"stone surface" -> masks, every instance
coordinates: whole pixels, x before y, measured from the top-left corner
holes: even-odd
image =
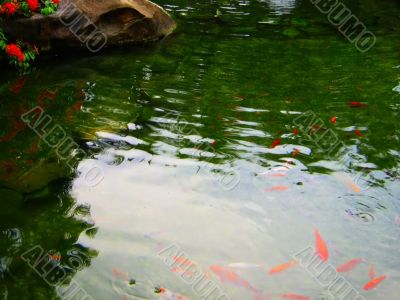
[[[85,47],[94,53],[106,46],[110,46],[122,44],[142,43],[159,39],[171,33],[175,28],[175,23],[169,15],[159,6],[147,0],[63,0],[56,14],[49,16],[44,16],[37,14],[29,18],[19,18],[6,21],[4,25],[5,31],[9,36],[33,42],[44,50],[48,50],[69,47]]]

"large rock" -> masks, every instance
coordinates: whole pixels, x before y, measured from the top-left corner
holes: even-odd
[[[44,16],[37,14],[29,18],[20,18],[9,20],[4,24],[5,31],[9,36],[33,42],[45,50],[69,47],[86,47],[95,53],[105,46],[130,43],[141,43],[159,39],[171,33],[175,27],[175,23],[167,13],[159,6],[147,0],[62,0],[59,8],[56,14],[49,16]]]

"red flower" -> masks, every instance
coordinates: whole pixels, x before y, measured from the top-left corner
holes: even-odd
[[[60,2],[60,0],[53,0],[51,1],[55,4],[59,4]]]
[[[17,2],[7,2],[1,7],[0,12],[1,13],[5,13],[7,15],[12,15],[16,13],[19,7]]]
[[[27,0],[27,5],[28,3],[29,8],[32,12],[36,11],[38,8],[38,0]]]
[[[25,58],[25,57],[19,46],[15,44],[10,44],[6,46],[5,50],[8,56],[12,56],[18,59],[19,62],[22,62]]]

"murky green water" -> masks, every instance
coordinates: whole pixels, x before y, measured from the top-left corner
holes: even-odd
[[[314,229],[319,231],[329,250],[328,264],[335,268],[352,259],[363,258],[363,262],[341,276],[366,299],[398,299],[400,279],[399,241],[400,233],[399,143],[400,75],[400,4],[395,1],[352,1],[345,4],[377,37],[376,46],[362,54],[309,1],[159,1],[180,24],[175,34],[155,45],[111,51],[95,56],[45,58],[31,74],[21,78],[8,69],[0,73],[1,138],[0,267],[0,299],[54,299],[70,286],[65,299],[129,299],[179,299],[179,293],[188,299],[215,299],[190,281],[198,276],[189,272],[180,277],[187,264],[171,269],[163,259],[182,255],[204,271],[204,282],[211,282],[232,299],[302,299],[287,294],[299,294],[314,299],[343,299],[330,295],[328,281],[324,286],[309,269],[299,264],[274,275],[268,274],[272,268],[292,260],[296,253],[315,244]],[[364,291],[372,263],[377,276],[388,276],[374,289]],[[216,271],[225,272],[225,281],[221,282]],[[156,286],[165,288],[168,292],[154,293]],[[80,287],[80,293],[74,293],[71,287]],[[63,138],[69,141],[55,146]],[[42,123],[36,120],[41,111]]]

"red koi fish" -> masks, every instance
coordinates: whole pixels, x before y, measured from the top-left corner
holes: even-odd
[[[9,87],[9,90],[13,93],[17,95],[21,92],[22,88],[24,87],[26,82],[28,78],[24,76],[20,78],[14,83]]]
[[[345,263],[337,268],[336,271],[340,273],[341,272],[347,272],[353,269],[360,263],[364,262],[365,260],[362,258],[356,258],[358,259],[353,259]]]
[[[375,264],[371,264],[370,267],[369,272],[369,276],[371,280],[375,278],[376,276],[374,265]]]
[[[282,264],[277,266],[271,269],[269,272],[270,275],[276,274],[284,271],[290,268],[291,267],[295,266],[298,262],[295,260]]]
[[[296,135],[299,133],[298,129],[294,128],[293,130],[293,134]]]
[[[279,185],[277,186],[272,186],[274,187],[264,189],[264,191],[268,192],[273,191],[285,191],[289,189],[289,187],[284,185]]]
[[[223,282],[227,282],[243,287],[252,291],[256,291],[251,285],[249,282],[242,278],[237,274],[233,271],[227,268],[216,265],[210,265],[210,270],[216,274],[222,283]]]
[[[285,299],[298,300],[308,300],[312,299],[307,296],[295,294],[284,294],[280,296]]]
[[[368,105],[364,103],[356,101],[350,101],[352,102],[348,102],[349,107],[352,108],[358,108],[367,107]]]
[[[383,276],[378,277],[373,279],[369,282],[364,285],[363,289],[367,291],[374,288],[384,280],[387,278],[384,274]]]
[[[275,148],[277,146],[281,144],[281,140],[279,139],[275,139],[272,143],[270,147],[271,148]]]
[[[325,243],[317,229],[316,228],[314,232],[315,236],[315,245],[316,251],[318,255],[321,259],[322,261],[326,261],[328,259],[329,255],[328,249],[326,243]]]
[[[354,132],[357,136],[362,137],[362,132],[360,130],[356,129]]]
[[[330,120],[332,124],[335,124],[336,123],[336,119],[338,119],[334,116],[332,116]]]

